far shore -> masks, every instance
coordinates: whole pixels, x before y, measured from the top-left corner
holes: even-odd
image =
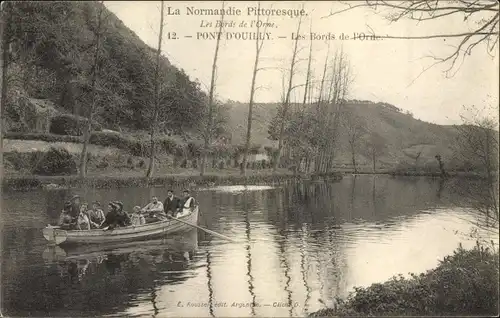
[[[64,176],[37,176],[33,175],[15,176],[5,176],[3,182],[3,190],[20,190],[20,191],[32,189],[60,189],[85,187],[102,188],[145,187],[194,187],[201,186],[208,187],[221,185],[262,184],[279,184],[291,180],[325,179],[332,180],[342,180],[342,174],[336,172],[310,176],[298,175],[285,171],[280,171],[274,174],[271,170],[258,172],[249,171],[245,176],[237,174],[235,170],[233,173],[209,172],[202,176],[197,173],[189,172],[174,174],[158,175],[148,179],[143,175],[126,173],[122,174],[118,173],[103,175],[91,174],[82,180],[78,175]]]
[[[167,186],[192,187],[199,186],[208,187],[222,185],[261,184],[277,184],[292,180],[299,181],[311,180],[316,181],[334,181],[341,180],[344,175],[389,175],[395,177],[422,177],[440,178],[444,177],[440,173],[434,172],[410,171],[401,171],[395,172],[390,170],[370,171],[359,171],[355,173],[351,170],[338,170],[334,172],[315,174],[296,174],[285,169],[280,169],[274,174],[271,169],[259,170],[247,170],[246,176],[240,175],[239,169],[229,169],[208,171],[204,176],[200,176],[199,171],[191,168],[177,173],[159,174],[149,179],[145,178],[143,171],[120,171],[101,173],[94,171],[89,173],[85,179],[81,179],[78,175],[42,176],[28,174],[24,175],[6,174],[3,179],[3,190],[9,190],[20,191],[32,189],[62,189],[86,187],[101,188],[146,187],[160,187]],[[462,177],[462,178],[481,179],[483,175],[473,172],[449,172],[444,178]]]

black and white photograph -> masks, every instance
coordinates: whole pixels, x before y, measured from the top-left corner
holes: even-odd
[[[499,20],[500,10],[498,0],[337,0],[333,1],[4,1],[0,2],[0,317],[267,317],[460,316],[495,317],[499,315]]]

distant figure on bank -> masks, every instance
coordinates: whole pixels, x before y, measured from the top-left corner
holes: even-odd
[[[90,230],[90,221],[87,215],[87,207],[88,207],[87,203],[83,203],[80,207],[80,211],[77,218],[77,229],[80,230]]]
[[[103,223],[105,219],[105,216],[100,204],[97,200],[92,203],[92,209],[88,211],[88,214],[90,222],[91,228],[94,229],[100,228],[100,227]]]
[[[165,215],[169,215],[173,217],[175,217],[179,210],[180,206],[180,202],[179,198],[175,196],[173,190],[168,190],[167,195],[167,197],[163,204],[164,208],[164,211]]]
[[[133,226],[135,226],[142,225],[146,223],[145,218],[141,213],[141,209],[140,206],[135,206],[133,209],[133,213],[131,216],[131,222]]]
[[[184,197],[180,205],[180,213],[175,217],[179,217],[184,216],[190,213],[194,210],[195,206],[196,205],[195,200],[190,194],[189,190],[184,190],[183,193]]]

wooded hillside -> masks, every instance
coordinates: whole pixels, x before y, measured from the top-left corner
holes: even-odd
[[[34,102],[42,100],[51,102],[59,112],[85,116],[90,101],[91,73],[93,55],[95,50],[95,38],[98,8],[103,4],[95,2],[53,2],[49,3],[30,1],[6,3],[7,20],[6,39],[9,44],[8,59],[8,101],[6,109],[7,124],[11,130],[30,131],[22,104],[27,98]],[[148,46],[133,32],[129,29],[112,13],[104,8],[104,20],[101,35],[102,42],[99,62],[100,76],[98,83],[98,100],[94,118],[106,128],[146,129],[151,115],[151,98],[153,87],[154,49]],[[167,57],[161,56],[161,73],[168,88],[163,90],[162,99],[162,121],[172,130],[188,129],[199,124],[204,105],[205,94],[201,91],[199,83],[190,80],[188,75],[170,64]]]
[[[362,131],[359,148],[356,154],[361,163],[369,164],[371,160],[368,151],[368,138],[373,135],[379,135],[385,147],[379,157],[380,162],[392,166],[400,162],[407,162],[414,164],[416,160],[422,163],[436,161],[435,155],[439,154],[451,160],[454,152],[453,146],[456,142],[458,131],[452,126],[446,126],[429,123],[416,119],[409,113],[405,113],[398,107],[385,103],[376,103],[368,101],[359,101],[355,100],[345,103],[344,108],[354,114]],[[263,103],[255,105],[254,114],[254,128],[252,132],[252,144],[275,145],[276,141],[270,140],[269,128],[278,111],[279,104],[275,103]],[[232,102],[231,106],[229,128],[233,135],[233,142],[240,143],[243,139],[241,127],[248,113],[248,104]],[[337,163],[350,163],[350,153],[347,132],[340,126],[336,158]],[[308,105],[309,109],[314,106]]]

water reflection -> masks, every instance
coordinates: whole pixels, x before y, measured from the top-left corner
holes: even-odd
[[[382,176],[357,176],[334,183],[317,182],[305,183],[290,183],[286,187],[231,191],[198,191],[195,195],[201,207],[200,225],[234,238],[237,242],[225,242],[199,231],[191,231],[182,235],[155,240],[108,245],[70,248],[48,248],[41,234],[41,228],[57,219],[60,208],[66,198],[76,192],[90,200],[120,199],[129,207],[148,200],[153,194],[164,198],[167,189],[93,189],[74,191],[44,191],[5,193],[2,214],[2,303],[5,314],[15,316],[100,316],[105,315],[128,316],[304,316],[325,306],[331,306],[336,296],[345,297],[353,287],[382,281],[397,273],[420,272],[435,266],[438,260],[453,250],[463,238],[455,235],[455,231],[467,232],[475,216],[469,213],[472,204],[452,187],[452,182],[421,178],[393,178]]]

